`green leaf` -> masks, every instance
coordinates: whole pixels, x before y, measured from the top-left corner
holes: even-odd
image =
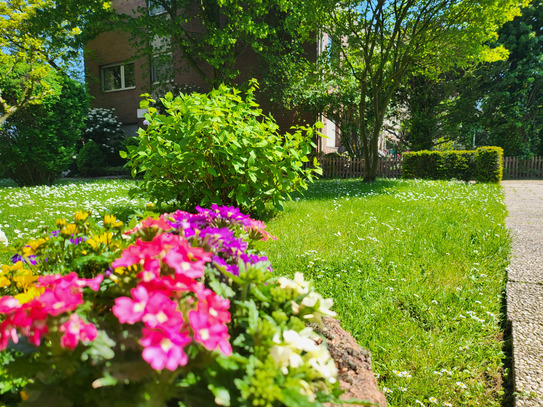
[[[301,394],[299,389],[285,388],[282,391],[282,400],[285,406],[290,407],[314,407],[315,403],[311,401],[305,396]]]
[[[209,384],[208,387],[215,397],[215,404],[223,406],[230,406],[230,394],[228,390],[224,387],[214,386],[216,385]]]

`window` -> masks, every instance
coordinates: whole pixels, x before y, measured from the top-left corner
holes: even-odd
[[[151,63],[151,81],[153,84],[160,83],[165,83],[173,81],[173,62],[171,54],[162,54],[153,56]]]
[[[158,0],[149,0],[148,3],[149,14],[150,16],[154,16],[166,13],[166,10]]]
[[[101,68],[101,78],[102,90],[105,92],[115,91],[135,88],[135,74],[134,63],[128,63],[126,64],[120,64],[105,66]]]

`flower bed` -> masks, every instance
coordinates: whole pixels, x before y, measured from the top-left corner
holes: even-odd
[[[250,218],[235,208],[213,206],[193,214],[180,211],[155,217],[141,216],[128,231],[114,216],[106,215],[101,225],[93,223],[87,212],[77,212],[72,220],[58,219],[58,230],[19,246],[12,265],[3,265],[0,280],[4,296],[0,300],[0,346],[8,354],[4,377],[25,378],[20,396],[24,405],[75,405],[79,406],[112,405],[154,405],[312,406],[335,400],[339,393],[336,379],[337,371],[326,347],[306,323],[321,322],[322,316],[333,316],[331,300],[322,298],[300,272],[292,279],[272,277],[269,260],[255,252],[253,242],[270,238],[263,223]]]

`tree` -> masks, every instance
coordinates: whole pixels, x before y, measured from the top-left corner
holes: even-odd
[[[448,133],[461,135],[476,145],[496,145],[502,147],[506,155],[511,156],[543,154],[542,132],[543,128],[543,113],[540,108],[543,103],[543,74],[540,67],[543,56],[543,5],[541,0],[536,0],[522,10],[522,15],[507,23],[500,29],[497,43],[507,48],[511,52],[506,60],[482,65],[469,75],[462,78],[456,85],[458,95],[450,106],[450,118],[446,123]]]
[[[285,42],[285,35],[295,23],[299,15],[290,2],[282,0],[262,0],[258,1],[236,0],[209,0],[205,1],[183,0],[155,0],[149,3],[149,7],[140,7],[129,14],[123,14],[119,17],[123,24],[117,24],[111,28],[121,27],[128,32],[137,52],[137,56],[156,57],[165,56],[171,59],[184,61],[185,65],[177,68],[194,71],[209,88],[217,87],[220,83],[234,84],[239,75],[239,61],[242,55],[253,52],[259,55],[265,54],[273,55],[297,52],[302,52],[293,36]],[[259,74],[258,69],[255,65],[253,75]]]
[[[104,0],[22,0],[5,0],[0,3],[0,128],[4,125],[7,119],[26,106],[40,103],[55,91],[47,80],[53,71],[64,72],[69,64],[78,53],[80,48],[90,35],[97,34],[95,29],[105,16],[110,14],[108,1]]]
[[[331,39],[320,65],[319,76],[332,84],[326,91],[327,98],[346,88],[350,89],[349,93],[356,95],[355,109],[349,109],[357,129],[352,145],[359,145],[365,162],[366,170],[365,181],[375,180],[378,164],[378,141],[391,99],[398,88],[411,76],[422,74],[434,77],[455,67],[463,67],[479,61],[493,61],[505,58],[508,54],[504,47],[491,47],[487,44],[494,38],[499,27],[519,14],[521,6],[527,4],[527,0],[397,0],[393,1],[379,0],[357,1],[315,0],[300,2],[300,7],[305,7],[306,24],[318,28]],[[336,104],[334,110],[339,111],[343,108]]]
[[[40,104],[31,105],[18,111],[9,118],[0,129],[0,159],[6,176],[12,179],[20,185],[34,185],[51,184],[60,173],[68,168],[76,152],[76,144],[85,125],[85,119],[88,106],[88,99],[84,86],[63,75],[53,73],[44,80],[60,90],[43,98]]]

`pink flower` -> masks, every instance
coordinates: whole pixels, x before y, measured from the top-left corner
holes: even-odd
[[[205,348],[209,350],[214,350],[218,348],[224,355],[228,356],[233,352],[230,344],[228,341],[229,338],[228,329],[225,325],[218,323],[208,314],[204,312],[190,311],[188,315],[191,327],[194,333],[194,340],[204,345]]]
[[[59,327],[59,331],[64,333],[60,341],[61,346],[72,350],[75,349],[80,341],[87,342],[93,341],[97,335],[97,329],[93,324],[84,322],[77,314],[72,314],[69,319]]]
[[[198,312],[209,314],[210,318],[216,322],[224,324],[230,322],[231,317],[229,311],[230,301],[219,296],[213,291],[209,289],[205,289],[197,292],[198,302]]]
[[[52,289],[48,287],[41,296],[36,299],[43,304],[46,312],[51,316],[55,316],[66,312],[75,310],[77,306],[84,303],[81,289],[73,286],[64,287],[64,284],[59,284]]]
[[[265,241],[269,239],[276,240],[277,240],[277,238],[273,236],[268,232],[265,230],[266,226],[267,225],[263,222],[258,220],[250,219],[250,222],[249,226],[245,228],[246,231],[255,233],[255,234],[259,235],[262,241]]]
[[[154,219],[150,217],[141,222],[141,224],[132,229],[123,233],[126,235],[130,235],[140,230],[143,230],[148,228],[161,229],[165,231],[172,229],[172,227],[168,221],[164,219],[164,216],[162,216],[158,219]]]
[[[7,346],[10,339],[14,343],[18,343],[19,338],[17,328],[19,328],[24,331],[29,327],[32,322],[28,316],[26,311],[22,309],[18,309],[11,312],[6,315],[6,319],[0,324],[0,350],[4,350]]]
[[[31,324],[26,331],[25,334],[30,342],[34,344],[35,346],[39,346],[41,342],[41,338],[49,332],[49,329],[46,322],[47,320],[47,313],[42,305],[39,301],[35,300],[25,304],[25,309],[27,309],[29,319],[31,320]]]
[[[135,243],[123,251],[121,257],[115,260],[112,264],[112,268],[123,267],[130,267],[136,265],[143,264],[145,260],[149,260],[156,256],[160,253],[161,248],[156,245],[152,242],[145,242],[138,238]]]
[[[116,298],[115,303],[112,309],[114,315],[118,318],[120,323],[124,323],[133,324],[141,320],[142,316],[144,315],[146,306],[149,299],[149,294],[146,288],[139,284],[137,287],[131,290],[133,299],[126,297],[122,297]]]
[[[2,314],[8,313],[17,309],[21,308],[21,305],[17,299],[11,296],[4,296],[0,298],[0,313],[4,313]]]
[[[68,289],[73,287],[78,288],[90,287],[94,291],[98,291],[100,285],[103,280],[103,275],[101,274],[92,279],[78,278],[78,275],[74,272],[72,272],[67,275],[63,276],[59,275],[48,275],[39,277],[36,285],[47,288],[53,288],[60,285],[64,289]]]
[[[192,341],[186,333],[182,333],[145,328],[142,329],[143,336],[140,341],[141,344],[144,348],[142,355],[143,359],[149,363],[154,370],[162,370],[165,368],[173,372],[177,367],[186,365],[188,362],[188,358],[183,348]]]
[[[148,328],[160,328],[167,331],[180,331],[184,321],[181,312],[177,311],[177,304],[161,292],[155,292],[150,295],[144,314],[141,319]]]

